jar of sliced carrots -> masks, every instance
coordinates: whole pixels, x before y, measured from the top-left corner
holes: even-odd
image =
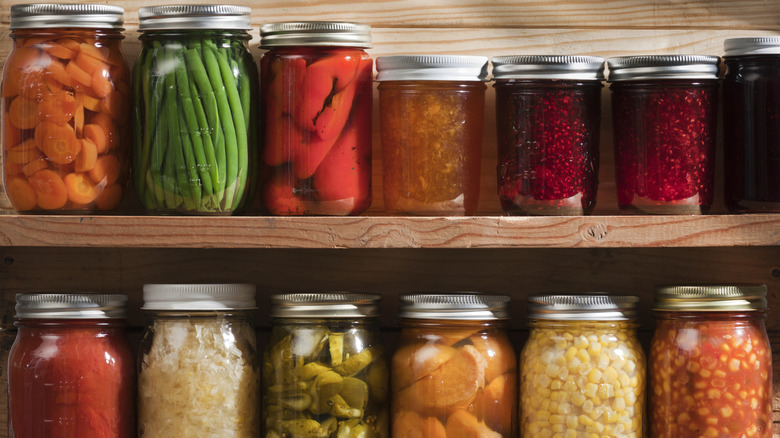
[[[15,42],[4,67],[1,105],[2,113],[2,143],[4,187],[13,208],[20,212],[67,212],[80,213],[115,209],[120,203],[126,178],[128,149],[125,140],[129,134],[130,75],[121,50],[123,9],[117,6],[78,4],[23,4],[11,6],[11,35]]]

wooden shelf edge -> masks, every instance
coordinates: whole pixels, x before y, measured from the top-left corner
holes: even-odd
[[[641,216],[531,217],[481,216],[475,217],[397,217],[375,216],[345,217],[202,217],[0,215],[0,247],[116,247],[139,248],[495,248],[579,248],[766,246],[780,246],[780,214],[761,215]]]

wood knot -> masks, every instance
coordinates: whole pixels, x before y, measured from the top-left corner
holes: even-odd
[[[600,223],[594,224],[586,224],[582,226],[581,230],[581,234],[584,239],[591,242],[600,242],[606,239],[608,232],[607,226]]]

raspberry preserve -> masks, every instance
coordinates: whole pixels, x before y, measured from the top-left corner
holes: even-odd
[[[498,149],[498,162],[497,173],[499,198],[504,212],[511,215],[576,215],[589,214],[595,206],[598,183],[601,94],[604,65],[604,58],[585,56],[505,56],[493,58],[494,87],[496,91],[496,114]]]
[[[614,58],[608,60],[612,95],[612,109],[618,201],[620,210],[648,214],[700,214],[709,210],[713,197],[718,85],[717,77],[719,58],[714,56],[684,55],[658,55]]]

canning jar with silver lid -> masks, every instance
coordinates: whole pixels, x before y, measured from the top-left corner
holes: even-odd
[[[389,438],[387,406],[388,394],[388,374],[384,348],[377,323],[380,296],[369,294],[328,292],[324,293],[293,293],[272,295],[270,313],[273,327],[264,353],[263,396],[264,437],[271,438],[294,436],[339,436],[350,437],[369,436]]]
[[[595,207],[598,184],[600,119],[601,121],[601,93],[604,77],[604,58],[589,56],[548,55],[496,56],[492,59],[494,86],[496,93],[496,124],[498,144],[498,192],[502,208],[509,215],[588,215]]]
[[[709,211],[713,200],[714,180],[715,143],[717,126],[718,72],[719,58],[715,56],[691,55],[649,55],[612,58],[608,59],[610,88],[612,92],[612,111],[617,189],[619,208],[624,211],[643,214],[700,214]]]
[[[613,437],[644,437],[645,378],[645,360],[643,350],[636,337],[638,297],[591,294],[573,295],[541,295],[528,297],[529,338],[521,353],[520,364],[520,410],[521,436],[528,438],[543,436],[551,436],[555,433],[573,434],[590,432]]]
[[[453,292],[432,294],[420,293],[401,296],[399,315],[401,334],[391,365],[392,427],[394,436],[453,436],[516,436],[517,427],[517,363],[515,353],[507,334],[507,326],[509,297],[505,296]]]

